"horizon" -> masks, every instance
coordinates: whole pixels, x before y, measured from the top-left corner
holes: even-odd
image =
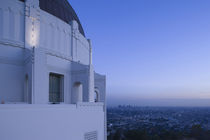
[[[114,1],[109,0],[103,1],[98,1],[68,0],[77,13],[85,30],[86,37],[92,39],[93,47],[93,58],[96,71],[107,75],[107,90],[108,104],[119,103],[125,103],[126,104],[131,102],[141,104],[170,105],[170,104],[191,106],[196,105],[203,105],[210,106],[210,46],[210,27],[209,10],[210,1],[188,0],[184,1],[180,0],[173,1],[161,0],[146,0],[122,1],[118,0]],[[166,102],[167,99],[172,99],[175,103]],[[144,104],[139,102],[144,100]],[[164,100],[163,104],[160,100]]]
[[[127,106],[131,106],[144,107],[208,107],[209,109],[210,105],[210,99],[139,99],[135,101],[133,100],[128,100],[127,99],[125,103],[124,101],[126,100],[122,100],[123,99],[117,101],[117,99],[114,100],[115,102],[112,100],[108,99],[107,107]]]

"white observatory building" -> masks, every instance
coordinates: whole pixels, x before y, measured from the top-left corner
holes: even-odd
[[[75,12],[67,0],[0,0],[0,140],[106,140],[106,77],[102,75],[95,73],[92,63],[92,50],[91,41],[86,37],[81,24]]]

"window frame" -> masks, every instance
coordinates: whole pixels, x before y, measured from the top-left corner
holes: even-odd
[[[48,100],[49,98],[49,103],[52,104],[60,104],[64,103],[64,75],[63,74],[53,73],[55,72],[50,72],[49,75],[49,89],[48,96],[49,94],[48,98],[49,96]],[[51,101],[51,97],[50,96],[54,93],[51,93],[51,76],[54,77],[60,78],[59,79],[60,86],[59,89],[60,89],[59,93],[60,99],[59,100],[61,101]]]

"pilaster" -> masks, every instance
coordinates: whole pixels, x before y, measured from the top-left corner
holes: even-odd
[[[39,0],[26,0],[25,5],[25,48],[26,48],[30,49],[34,47],[38,47],[39,46],[39,42],[40,26],[40,15]]]
[[[78,21],[73,20],[72,22],[71,20],[70,26],[71,24],[72,36],[72,44],[71,49],[72,49],[71,51],[72,55],[71,53],[73,61],[78,62],[77,51],[77,43],[79,36],[79,26],[77,22]]]

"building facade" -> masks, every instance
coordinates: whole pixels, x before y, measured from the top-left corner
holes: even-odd
[[[67,0],[0,0],[0,104],[0,139],[3,140],[92,140],[106,140],[106,76],[95,73],[92,63],[92,49],[91,40],[87,39],[81,24],[75,12]]]

